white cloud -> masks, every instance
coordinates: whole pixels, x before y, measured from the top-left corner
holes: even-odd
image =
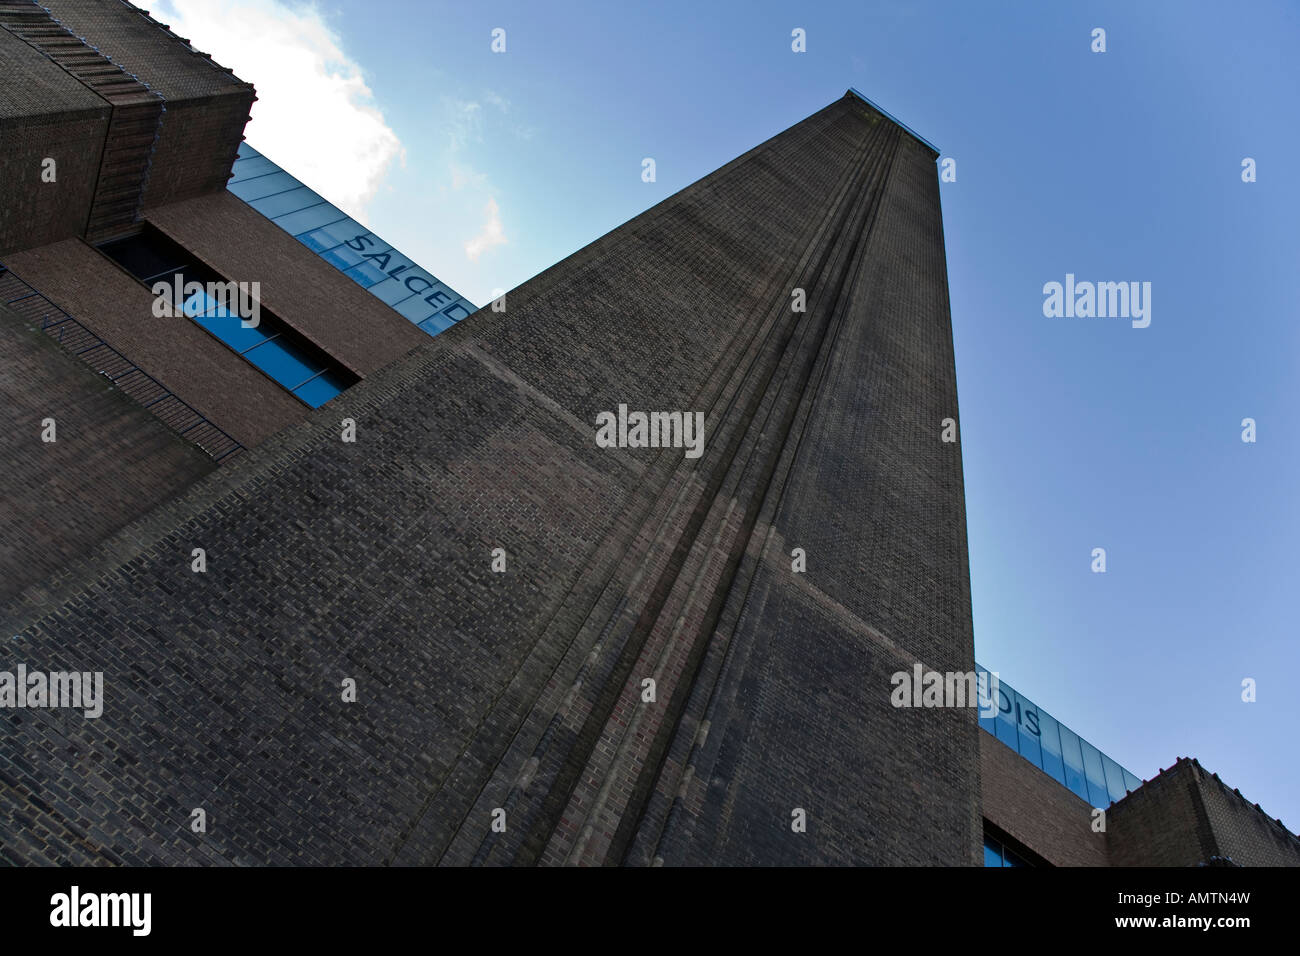
[[[314,5],[290,5],[280,0],[132,0],[212,58],[255,86],[258,95],[246,133],[248,143],[346,212],[364,222],[367,204],[379,189],[394,159],[406,164],[401,142],[374,103],[360,66],[343,51],[340,40]]]
[[[452,177],[452,189],[459,190],[469,187],[477,189],[487,189],[487,175],[468,166],[453,161],[448,162]]]
[[[494,198],[489,198],[485,211],[486,219],[483,226],[478,235],[464,243],[465,252],[469,259],[476,262],[484,251],[495,246],[507,243],[498,205]]]

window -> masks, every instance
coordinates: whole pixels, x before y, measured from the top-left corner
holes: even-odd
[[[999,840],[986,834],[984,841],[984,867],[1026,867],[1030,865],[1025,860]]]
[[[1051,867],[1050,863],[1038,856],[985,819],[984,826],[984,867]]]
[[[140,234],[103,244],[99,249],[152,289],[159,281],[174,287],[196,282],[203,286],[184,299],[181,312],[311,408],[318,407],[358,381],[358,377],[337,363],[329,355],[259,305],[259,324],[246,327],[233,300],[219,301],[220,291],[214,298],[214,285],[235,288],[156,228],[147,225]]]

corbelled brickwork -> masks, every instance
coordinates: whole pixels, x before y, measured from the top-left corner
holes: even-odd
[[[0,181],[0,255],[29,244],[38,245],[79,233],[85,228],[112,108],[109,104],[32,46],[0,27],[0,76],[24,78],[21,83],[0,83],[0,163],[4,164]],[[54,159],[54,181],[50,183],[47,159]]]
[[[120,0],[0,0],[0,67],[14,80],[0,95],[0,255],[78,236],[97,242],[131,232],[140,211],[224,189],[255,97],[253,89],[135,7]]]
[[[959,445],[940,442],[941,420],[957,413],[934,151],[849,95],[510,292],[504,314],[484,310],[253,449],[48,580],[7,612],[18,635],[6,650],[32,668],[104,670],[107,701],[99,721],[52,711],[3,712],[10,747],[0,757],[0,838],[10,859],[30,861],[469,864],[976,863],[980,844],[978,732],[972,709],[893,709],[890,675],[917,662],[942,671],[974,669]],[[600,449],[594,417],[623,403],[634,409],[704,411],[707,443],[698,460],[677,449]],[[206,549],[207,573],[191,571],[192,548]],[[356,420],[357,442],[340,441],[341,419]],[[207,811],[207,833],[191,832],[193,809]],[[791,570],[792,549],[806,551],[807,572]],[[506,572],[490,570],[494,548],[506,552]],[[806,291],[807,311],[792,311],[793,289]]]
[[[95,183],[94,195],[84,231],[91,239],[111,235],[131,226],[140,204],[163,111],[163,98],[66,28],[45,7],[28,0],[3,0],[0,4],[0,27],[34,47],[112,107]]]
[[[145,13],[123,0],[43,0],[42,4],[59,23],[77,36],[88,37],[102,55],[134,76],[167,103],[152,150],[150,175],[139,202],[147,209],[221,189],[227,180],[254,98],[253,88]]]

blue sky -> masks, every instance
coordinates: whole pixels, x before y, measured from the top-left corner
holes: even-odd
[[[1300,184],[1287,164],[1300,154],[1294,97],[1300,89],[1300,8],[1294,4],[1100,3],[520,3],[336,2],[307,6],[263,0],[155,0],[153,12],[260,89],[248,141],[481,305],[856,86],[957,161],[957,181],[941,186],[961,407],[977,658],[1131,771],[1148,778],[1180,756],[1194,756],[1294,831],[1300,827],[1297,589],[1297,345]],[[1151,282],[1151,322],[1044,317],[1042,286],[1069,273],[1082,280]],[[1107,549],[1107,573],[1091,573],[1092,548]],[[1241,182],[1242,158],[1257,160],[1258,182]],[[807,53],[790,52],[793,28],[807,30]],[[1090,52],[1092,28],[1106,29],[1107,52]],[[657,183],[641,182],[642,158],[656,159]],[[1244,417],[1257,420],[1257,443],[1240,441]],[[490,52],[495,27],[506,29],[506,53]],[[1241,701],[1243,678],[1257,681],[1257,702]]]

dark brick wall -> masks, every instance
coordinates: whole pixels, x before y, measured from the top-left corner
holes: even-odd
[[[939,418],[957,415],[934,157],[862,104],[846,97],[684,190],[509,294],[507,313],[480,312],[233,462],[44,583],[49,604],[8,609],[28,666],[104,669],[109,699],[100,721],[30,711],[8,731],[23,756],[0,752],[0,839],[11,859],[239,863],[976,863],[980,838],[978,741],[973,710],[892,709],[889,674],[918,660],[935,669],[973,669],[959,446],[939,443]],[[705,455],[685,460],[680,449],[603,450],[594,444],[594,414],[625,402],[635,409],[706,411]],[[808,548],[808,574],[790,574],[789,549]],[[190,548],[207,548],[209,572],[190,572]],[[791,287],[808,289],[808,313],[790,312]],[[208,810],[209,833],[189,831],[191,808]],[[356,418],[358,442],[339,442],[338,421]],[[507,549],[507,574],[489,572],[491,548]],[[358,680],[358,703],[340,701],[342,678]],[[656,703],[641,704],[641,678],[658,680]],[[791,832],[794,807],[807,810],[808,832]],[[490,830],[494,807],[506,809],[505,833]]]
[[[211,460],[61,348],[55,342],[0,305],[0,354],[5,358],[0,383],[0,405],[5,409],[6,427],[0,430],[0,502],[4,502],[0,524],[0,604],[54,571],[156,505],[168,499],[214,467]],[[55,419],[57,441],[48,443],[41,441],[42,420]]]
[[[130,359],[161,384],[249,448],[289,424],[302,420],[310,410],[277,384],[193,322],[183,317],[159,318],[152,314],[154,298],[151,291],[97,250],[77,238],[5,257],[5,263],[13,272]]]
[[[6,81],[0,84],[0,121],[18,117],[81,112],[89,110],[107,110],[105,101],[45,55],[15,34],[0,25],[0,74]]]
[[[1190,767],[1179,766],[1196,781],[1205,811],[1215,840],[1217,855],[1226,857],[1243,866],[1300,866],[1300,839],[1277,819],[1269,817],[1258,805],[1252,804],[1238,791],[1227,787],[1215,774],[1209,774],[1196,761],[1188,761]]]
[[[87,41],[124,70],[134,75],[168,101],[210,96],[245,86],[240,80],[205,57],[196,53],[188,44],[137,8],[120,0],[41,0],[41,4],[69,31]]]
[[[1226,857],[1243,866],[1300,866],[1300,839],[1205,770],[1194,760],[1181,758],[1173,765],[1113,806],[1110,821],[1111,865],[1162,865],[1189,866],[1208,861],[1212,856]]]
[[[1107,833],[1093,832],[1092,806],[1084,800],[987,733],[979,733],[983,817],[1052,864],[1058,866],[1109,866]]]
[[[25,248],[80,234],[86,227],[110,113],[109,104],[33,47],[0,26],[0,99],[0,256],[17,249]],[[41,183],[42,161],[48,156],[56,161],[57,182]]]
[[[87,224],[111,109],[101,101],[101,107],[76,113],[47,114],[10,119],[0,118],[0,260],[17,250],[35,247],[82,234]],[[47,157],[55,160],[56,182],[42,182],[42,162]]]
[[[94,46],[97,50],[164,98],[166,105],[151,158],[149,178],[142,197],[142,208],[150,208],[224,189],[254,96],[252,87],[219,66],[138,9],[120,0],[52,0],[44,6],[70,31]]]
[[[254,90],[133,7],[118,0],[50,0],[45,27],[70,31],[53,38],[46,31],[15,27],[15,34],[0,26],[0,73],[22,81],[4,84],[0,94],[0,145],[4,146],[0,183],[0,255],[88,233],[96,239],[119,234],[130,225],[138,207],[152,208],[224,189],[254,98]],[[136,97],[120,84],[91,88],[104,77],[94,63],[138,77]],[[40,160],[49,155],[59,162],[58,184],[39,184]],[[97,182],[102,206],[118,210],[95,221],[88,217]],[[121,133],[105,147],[111,100],[116,106],[112,116]],[[73,36],[85,44],[78,57],[68,55]],[[57,63],[35,47],[43,45],[44,51],[61,58]],[[100,156],[111,158],[101,171]]]
[[[1108,824],[1111,864],[1117,866],[1190,866],[1206,861],[1216,853],[1213,835],[1195,782],[1190,775],[1181,773],[1182,760],[1168,771],[1164,771],[1116,804],[1109,815]]]
[[[146,210],[193,197],[224,190],[242,138],[253,96],[251,88],[200,100],[168,101],[160,126],[152,158],[149,178],[143,194],[142,208]]]
[[[427,341],[427,335],[230,192],[224,191],[147,212],[145,218],[231,281],[260,281],[263,305],[343,364],[364,376],[391,362]]]

